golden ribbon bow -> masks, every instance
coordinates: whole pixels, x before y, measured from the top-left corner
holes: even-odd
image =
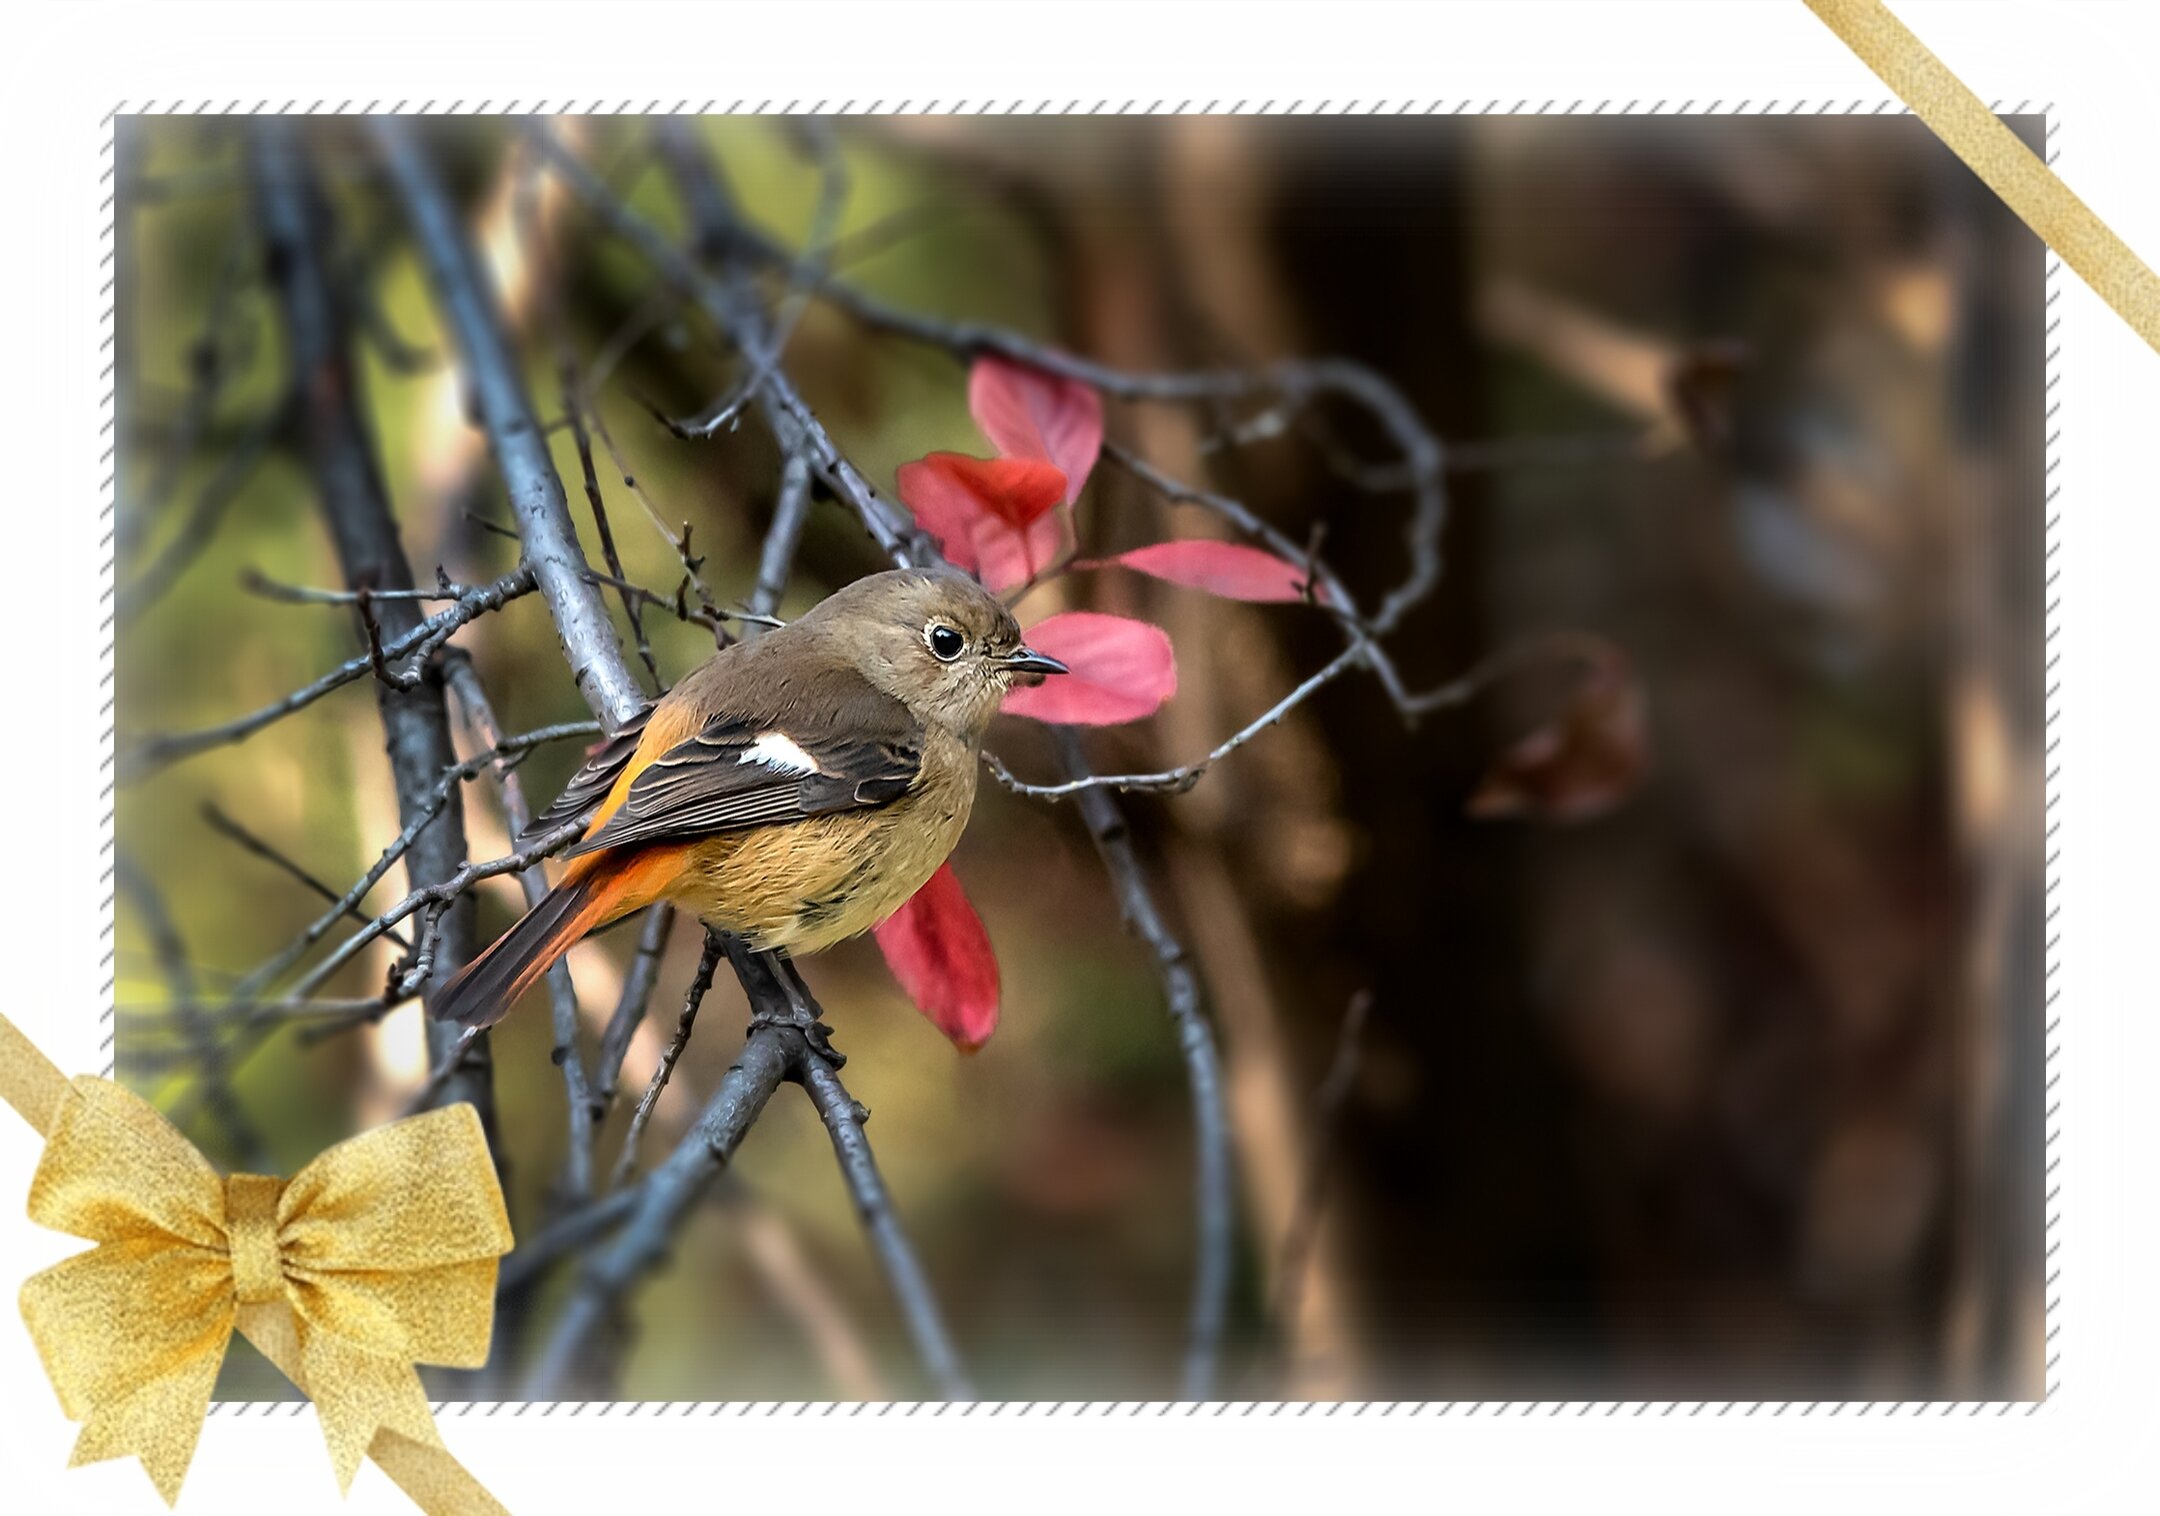
[[[21,1311],[68,1417],[84,1422],[70,1464],[136,1455],[167,1502],[175,1501],[194,1451],[230,1336],[236,1328],[315,1401],[341,1491],[369,1455],[428,1513],[504,1512],[443,1446],[414,1362],[477,1368],[488,1355],[498,1257],[513,1245],[504,1203],[477,1115],[463,1104],[397,1122],[330,1148],[289,1180],[253,1175],[220,1176],[176,1128],[138,1096],[102,1078],[65,1079],[5,1017],[0,1017],[0,1095],[48,1138],[28,1200],[31,1220],[98,1244],[25,1282]]]

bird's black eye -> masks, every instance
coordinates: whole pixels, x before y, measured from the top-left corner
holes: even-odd
[[[951,626],[934,622],[926,628],[925,637],[928,646],[935,657],[942,661],[950,662],[959,656],[965,645],[963,635]]]

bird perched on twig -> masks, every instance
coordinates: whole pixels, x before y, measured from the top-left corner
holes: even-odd
[[[551,806],[519,835],[519,847],[589,816],[560,883],[436,996],[430,1014],[475,1029],[492,1024],[579,939],[658,900],[674,902],[754,951],[812,952],[874,927],[908,900],[944,862],[965,828],[976,790],[979,743],[1009,688],[1067,671],[1062,663],[1027,648],[1010,610],[972,579],[952,572],[907,569],[869,576],[839,590],[803,616],[757,640],[724,648],[596,750]]]

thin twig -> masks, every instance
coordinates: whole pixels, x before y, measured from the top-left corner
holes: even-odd
[[[578,1004],[566,962],[558,960],[545,972],[555,1040],[553,1058],[562,1071],[566,1095],[568,1130],[561,1194],[578,1201],[591,1194],[595,1116],[582,1058],[577,1049]],[[470,726],[491,752],[499,753],[505,738],[472,660],[456,649],[445,656],[446,679]],[[509,835],[522,836],[533,819],[514,766],[498,757],[493,765]],[[522,871],[519,877],[528,910],[539,906],[549,890],[543,870],[537,866]]]
[[[801,1062],[799,1078],[828,1131],[841,1171],[862,1224],[897,1299],[903,1321],[937,1395],[948,1402],[973,1400],[975,1391],[963,1367],[921,1265],[897,1218],[863,1129],[870,1113],[850,1096],[830,1062],[811,1055]]]
[[[301,428],[324,512],[348,586],[357,591],[413,589],[414,581],[361,411],[360,373],[354,356],[356,315],[332,278],[327,251],[333,236],[332,210],[311,175],[299,129],[289,117],[263,121],[249,136],[250,161],[268,268],[285,326],[290,392],[302,398]],[[365,631],[400,815],[413,835],[406,860],[409,881],[421,889],[436,887],[468,866],[461,792],[436,781],[454,759],[440,667],[429,658],[449,632],[414,642],[409,669],[390,670],[382,634],[404,639],[468,604],[462,599],[438,617],[424,618],[411,600],[376,602],[364,595],[356,604]],[[473,903],[456,895],[442,898],[419,935],[404,981],[386,994],[417,988],[429,1002],[472,956],[476,947]],[[431,1059],[457,1048],[461,1064],[443,1098],[472,1104],[492,1137],[494,1109],[488,1044],[430,1019],[424,1030]]]
[[[502,1259],[497,1284],[497,1296],[512,1295],[534,1283],[549,1266],[566,1254],[582,1248],[619,1225],[636,1209],[640,1199],[640,1187],[634,1183],[557,1217],[530,1238],[520,1240],[514,1250]]]
[[[1188,1400],[1206,1400],[1215,1381],[1227,1312],[1234,1234],[1229,1128],[1220,1060],[1203,1008],[1201,988],[1185,947],[1170,931],[1152,894],[1115,798],[1101,788],[1082,789],[1076,797],[1080,812],[1107,870],[1127,928],[1147,946],[1155,965],[1185,1065],[1193,1103],[1196,1177],[1195,1200],[1198,1241],[1186,1348],[1181,1375],[1181,1395]],[[1077,738],[1069,728],[1053,728],[1054,741],[1069,771],[1082,776],[1087,772]]]
[[[273,579],[251,566],[241,572],[239,581],[242,591],[267,599],[294,604],[333,606],[354,606],[364,597],[377,602],[404,600],[426,603],[436,603],[458,600],[471,592],[471,587],[446,583],[432,589],[381,589],[359,590],[333,589],[294,585]]]
[[[197,982],[185,944],[159,890],[124,849],[115,854],[114,873],[116,886],[131,902],[167,982],[169,1012],[177,1018],[212,1114],[235,1162],[252,1162],[264,1151],[261,1136],[241,1111],[224,1063],[211,1017],[198,999]]]
[[[140,743],[118,763],[120,782],[129,784],[173,763],[215,747],[240,742],[269,725],[300,710],[340,688],[373,672],[378,659],[366,652],[272,703],[217,726],[189,732],[151,736]],[[394,660],[438,647],[459,628],[533,590],[533,572],[522,567],[487,585],[469,589],[443,610],[382,645],[382,658]]]
[[[461,356],[477,414],[503,474],[529,566],[550,609],[566,657],[580,689],[611,732],[647,703],[621,657],[620,645],[598,591],[590,582],[560,481],[522,383],[519,365],[506,339],[498,299],[462,222],[407,119],[376,115],[369,122],[406,211],[427,273]]]
[[[447,314],[526,549],[580,690],[612,731],[644,706],[571,527],[563,491],[537,426],[484,271],[440,182],[402,118],[377,117],[372,124],[416,233],[439,302]],[[805,1046],[801,1030],[775,1025],[754,1032],[701,1127],[652,1175],[637,1214],[611,1247],[588,1264],[532,1380],[539,1386],[557,1385],[571,1372],[621,1295],[651,1267],[695,1197],[719,1170],[787,1067],[790,1049]]]
[[[807,518],[810,499],[811,472],[809,464],[800,454],[790,454],[784,462],[772,518],[762,545],[758,577],[750,603],[751,611],[769,616],[776,611],[785,588]]]
[[[724,950],[723,939],[709,928],[697,970],[688,987],[676,1029],[635,1108],[610,1180],[610,1188],[621,1188],[635,1168],[642,1134],[692,1033],[703,999],[709,990]]]
[[[291,423],[294,408],[291,394],[280,394],[245,428],[198,490],[183,520],[168,537],[153,559],[131,579],[115,600],[118,617],[124,622],[134,619],[164,597],[211,541],[223,516]]]
[[[427,828],[454,787],[468,782],[509,755],[521,755],[548,742],[593,737],[600,730],[595,722],[575,722],[546,727],[504,739],[497,746],[456,763],[443,772],[399,834],[355,884],[281,952],[244,978],[236,988],[236,995],[252,994],[278,978],[329,932],[339,919],[350,913]],[[386,915],[370,918],[357,938],[343,946],[333,961],[339,967],[368,942],[385,935],[431,897],[423,890],[410,895]],[[566,825],[514,857],[493,861],[466,883],[527,867],[581,833]],[[309,989],[328,975],[319,969],[308,981]]]
[[[765,320],[745,281],[726,282],[707,275],[646,220],[635,213],[558,140],[546,122],[527,123],[527,134],[588,210],[618,236],[631,243],[661,277],[693,297],[716,326],[743,344],[755,367],[765,349]],[[906,512],[881,497],[839,451],[783,371],[768,365],[762,368],[756,399],[784,454],[801,454],[837,495],[853,507],[887,553],[908,561],[922,561],[917,554],[934,550]],[[686,127],[668,117],[658,123],[661,151],[679,176],[704,174],[698,193],[708,189],[717,197],[700,148]],[[694,221],[708,229],[717,220],[712,207],[693,205]],[[701,241],[716,254],[727,242],[701,232]],[[733,226],[732,213],[722,210],[717,219]]]
[[[585,819],[577,818],[547,832],[528,847],[495,859],[464,864],[455,874],[434,885],[416,889],[370,921],[369,925],[349,938],[300,980],[284,1003],[297,1004],[390,929],[423,910],[449,905],[484,880],[524,871],[559,848],[583,835]],[[404,978],[412,979],[412,970]]]
[[[1214,1378],[1227,1311],[1233,1235],[1228,1129],[1218,1056],[1185,949],[1169,931],[1147,885],[1114,798],[1100,788],[1080,791],[1080,804],[1129,922],[1153,951],[1184,1060],[1195,1109],[1197,1243],[1192,1307],[1181,1385],[1186,1398],[1205,1398]],[[942,562],[934,542],[874,491],[838,450],[781,370],[773,370],[759,395],[782,452],[803,456],[897,564]],[[692,293],[716,325],[753,349],[762,340],[758,314],[740,284],[708,277],[616,198],[542,128],[536,135],[592,213],[639,249],[661,275]],[[661,122],[661,142],[707,256],[720,256],[744,233],[706,161],[685,129]],[[1057,734],[1060,755],[1074,779],[1088,773],[1076,738],[1062,728]]]
[[[201,328],[188,347],[189,383],[181,411],[170,430],[168,444],[140,501],[120,511],[118,558],[132,561],[139,542],[168,504],[187,465],[213,421],[220,394],[235,365],[226,359],[226,341],[255,251],[255,229],[242,219],[233,227],[232,236],[218,264]]]
[[[1368,644],[1358,641],[1300,684],[1260,716],[1214,748],[1204,758],[1160,772],[1105,775],[1089,773],[1059,783],[1041,784],[1020,781],[994,754],[983,753],[983,759],[1001,785],[1019,795],[1056,801],[1087,790],[1108,789],[1123,792],[1159,792],[1182,793],[1191,789],[1212,765],[1277,723],[1319,689],[1364,662]]]
[[[167,1000],[148,1004],[116,1003],[114,1010],[122,1016],[145,1017],[165,1017],[177,1012],[189,1012],[217,1018],[221,1023],[247,1025],[274,1020],[287,1023],[337,1023],[354,1016],[373,1019],[390,1007],[383,997],[321,998],[297,1006],[273,1002],[244,1003],[228,997],[196,997],[183,1001]]]
[[[715,604],[699,607],[686,606],[680,591],[673,597],[602,571],[588,569],[587,576],[591,582],[613,588],[644,605],[664,610],[687,623],[706,626],[725,640],[727,623],[734,622],[766,628],[778,627],[786,624],[783,619],[753,610],[735,609]]]
[[[595,1121],[604,1116],[616,1098],[622,1064],[637,1030],[645,1018],[658,977],[658,969],[676,914],[674,907],[662,902],[646,909],[637,945],[624,976],[620,998],[601,1039],[594,1069],[593,1102]]]
[[[591,442],[584,418],[589,393],[581,383],[576,348],[562,313],[559,289],[561,273],[552,243],[541,224],[537,206],[538,161],[527,158],[518,176],[514,202],[522,237],[535,264],[535,287],[542,292],[538,301],[540,321],[552,344],[565,417],[579,458],[586,495],[600,539],[604,561],[618,580],[626,578],[594,465]],[[636,603],[625,594],[623,604],[637,648],[656,691],[665,689]]]
[[[691,1133],[637,1188],[638,1203],[607,1246],[586,1260],[548,1342],[522,1388],[522,1399],[560,1399],[586,1362],[600,1332],[631,1288],[657,1265],[692,1206],[732,1160],[741,1143],[805,1046],[799,1032],[776,1024],[758,1029],[746,1040]]]
[[[1272,396],[1287,407],[1300,408],[1333,395],[1363,408],[1387,435],[1401,457],[1401,487],[1411,495],[1412,507],[1406,530],[1409,567],[1403,580],[1387,595],[1369,623],[1373,635],[1385,635],[1438,584],[1441,570],[1440,545],[1446,517],[1446,452],[1395,385],[1362,364],[1335,358],[1287,361],[1259,369],[1222,369],[1146,374],[1127,372],[991,325],[929,317],[895,308],[837,279],[815,272],[806,275],[817,293],[863,323],[938,348],[963,361],[984,354],[998,355],[1132,401],[1205,402]],[[802,257],[748,227],[736,227],[731,242],[738,251],[768,263],[797,269]],[[621,231],[622,218],[610,220]]]
[[[583,484],[601,543],[603,557],[616,583],[621,585],[626,575],[615,541],[593,457],[591,436],[585,423],[574,354],[566,348],[558,363],[566,415],[580,463]],[[625,613],[631,625],[635,644],[657,692],[665,688],[644,626],[637,599],[626,589],[620,592]]]
[[[723,615],[712,592],[699,573],[704,560],[691,552],[691,525],[686,519],[678,530],[671,531],[657,503],[632,470],[623,449],[616,440],[596,402],[590,402],[594,432],[606,450],[622,484],[639,503],[648,521],[672,548],[682,569],[685,588],[694,588],[706,616],[697,618],[686,607],[684,589],[678,589],[672,607],[682,620],[703,619],[715,633],[716,643],[724,646],[728,638],[718,619]]]
[[[346,903],[332,887],[294,860],[243,826],[212,802],[204,802],[199,813],[206,825],[254,856],[270,863],[325,900],[343,906],[342,915],[365,926],[369,918],[355,903]],[[413,944],[401,933],[393,931],[385,935],[399,946],[409,951]]]
[[[794,329],[808,303],[811,286],[823,276],[848,193],[849,182],[842,157],[825,124],[814,117],[790,118],[819,169],[820,191],[803,254],[789,265],[787,290],[760,341],[747,349],[749,372],[737,380],[728,397],[693,421],[667,423],[676,436],[701,440],[731,427],[780,363]]]

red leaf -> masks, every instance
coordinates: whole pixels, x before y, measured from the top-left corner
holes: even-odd
[[[1076,500],[1100,452],[1104,432],[1101,396],[1091,387],[992,355],[976,360],[969,377],[969,408],[980,429],[1007,457],[1042,459],[1055,464],[1065,475],[1064,503]]]
[[[897,980],[914,1004],[963,1052],[974,1052],[988,1040],[998,1023],[1000,992],[999,968],[986,931],[947,861],[907,903],[874,930],[874,936]]]
[[[1234,599],[1257,602],[1301,602],[1309,599],[1325,603],[1326,589],[1311,579],[1310,571],[1255,547],[1206,539],[1192,539],[1157,544],[1122,553],[1112,561],[1157,578]]]
[[[939,451],[899,467],[895,476],[901,499],[957,567],[978,573],[994,592],[1026,581],[1055,559],[1064,542],[1064,523],[1055,511],[1065,493],[1065,475],[1052,464],[1033,458],[982,459]]]
[[[901,465],[896,474],[901,496],[927,528],[937,530],[933,518],[972,525],[978,518],[987,517],[1015,530],[1027,527],[1061,502],[1066,478],[1054,464],[1026,456],[982,459],[952,452],[934,452],[919,460]]]
[[[996,594],[1025,583],[1057,561],[1067,542],[1066,514],[1061,510],[1044,515],[1020,531],[1010,530],[995,522],[977,527],[973,544],[978,560],[978,573],[984,584]]]
[[[1071,672],[1050,677],[1037,687],[1013,689],[1004,699],[1002,711],[1052,723],[1096,725],[1118,724],[1149,716],[1176,692],[1175,657],[1167,633],[1150,623],[1102,613],[1075,611],[1054,615],[1026,630],[1027,646],[1066,662]]]
[[[1641,689],[1624,654],[1608,645],[1597,644],[1589,667],[1553,719],[1517,741],[1489,769],[1468,803],[1469,815],[1483,819],[1518,816],[1557,822],[1582,821],[1611,812],[1639,787],[1649,765],[1647,726]]]

